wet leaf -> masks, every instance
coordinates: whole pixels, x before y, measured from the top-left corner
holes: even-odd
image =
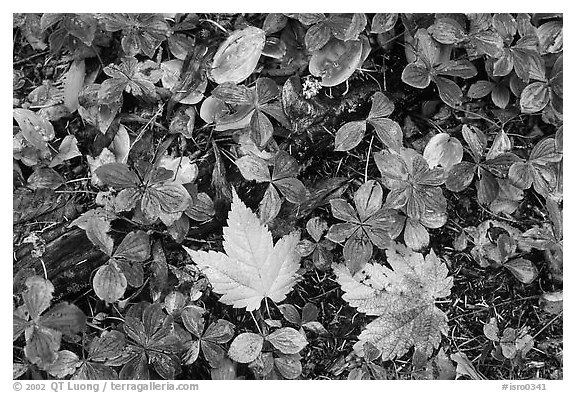
[[[214,56],[209,74],[210,78],[215,82],[219,84],[226,82],[239,83],[246,79],[255,69],[265,44],[266,35],[264,31],[255,27],[251,26],[244,29],[236,31],[229,36],[220,46]]]
[[[335,151],[347,151],[352,149],[358,145],[362,140],[365,134],[366,128],[366,121],[356,121],[344,124],[336,133],[335,146]]]
[[[264,338],[258,334],[252,333],[240,333],[232,342],[228,351],[228,355],[231,359],[240,363],[249,363],[255,360],[260,353],[261,353],[264,342]]]
[[[266,336],[266,340],[271,343],[274,347],[280,351],[285,354],[295,354],[301,351],[308,343],[305,336],[296,330],[290,327],[285,327],[274,331],[274,332]]]

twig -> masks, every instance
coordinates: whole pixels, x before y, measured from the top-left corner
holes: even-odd
[[[18,60],[20,61],[13,62],[13,66],[16,66],[27,62],[37,57],[39,57],[49,53],[49,51],[47,50],[42,52],[41,52],[30,56],[24,59]]]
[[[488,307],[484,309],[476,310],[466,313],[455,316],[449,319],[448,321],[451,322],[457,319],[464,317],[473,315],[484,312],[489,311],[493,308],[500,307],[511,303],[528,300],[539,298],[539,295],[533,295],[535,296],[531,296],[518,299],[513,299],[494,305]]]
[[[534,339],[545,330],[556,320],[563,315],[563,310],[558,314],[543,327],[533,336]]]

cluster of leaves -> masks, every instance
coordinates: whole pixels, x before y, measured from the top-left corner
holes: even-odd
[[[298,14],[201,17],[194,14],[51,14],[18,16],[16,27],[34,51],[49,48],[51,55],[69,55],[69,64],[59,78],[34,87],[24,102],[14,99],[14,171],[26,175],[29,190],[73,188],[71,163],[88,163],[88,185],[96,196],[81,216],[72,221],[105,256],[105,263],[95,267],[91,286],[104,311],[92,317],[88,326],[102,332],[97,336],[86,328],[86,315],[76,306],[61,302],[49,309],[54,286],[38,276],[29,277],[14,309],[14,341],[24,333],[23,361],[15,363],[15,375],[41,370],[54,377],[80,379],[173,379],[202,363],[214,379],[237,379],[237,363],[246,364],[256,379],[299,378],[303,372],[301,351],[312,341],[331,334],[317,319],[319,310],[309,302],[298,311],[290,297],[308,270],[334,275],[344,301],[364,315],[377,317],[364,326],[352,351],[363,363],[348,378],[386,378],[382,363],[413,353],[413,377],[429,378],[433,367],[450,376],[451,361],[439,343],[448,331],[448,315],[434,303],[450,296],[454,282],[434,235],[457,226],[454,250],[469,253],[480,269],[505,269],[522,285],[528,286],[543,275],[536,252],[543,251],[555,284],[562,281],[562,114],[563,86],[562,17],[523,14]],[[366,161],[363,180],[314,182],[298,149],[317,138],[329,143],[326,155],[340,163],[362,157]],[[528,327],[506,328],[501,335],[493,319],[483,328],[496,360],[521,364],[534,344]],[[348,103],[348,91],[368,82],[363,73],[389,74],[372,49],[391,51],[390,43],[400,44],[401,93],[373,89],[358,102]],[[425,88],[434,99],[421,105],[426,118],[438,107],[463,124],[427,121],[439,132],[408,131],[406,110],[398,101]],[[463,228],[457,223],[457,199],[475,195],[475,208],[494,217]],[[168,264],[162,245],[171,240],[185,244],[187,263]],[[94,131],[90,147],[61,125],[64,118]],[[518,223],[530,203],[545,206],[545,222]],[[542,120],[535,135],[518,135],[513,127],[528,116]],[[220,227],[227,213],[222,240],[189,238],[190,229],[203,234]],[[217,293],[219,302],[236,310],[219,316],[210,307],[209,295]],[[561,290],[542,295],[542,308],[555,311]],[[27,82],[14,70],[14,88],[17,93]],[[459,352],[450,357],[460,365],[470,361]],[[242,321],[250,313],[256,329]],[[310,235],[302,240],[299,224]],[[256,200],[240,190],[250,188]],[[277,229],[286,221],[291,230]]]

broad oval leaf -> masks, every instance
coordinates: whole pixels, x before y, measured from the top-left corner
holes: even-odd
[[[266,162],[261,158],[250,155],[246,155],[236,160],[236,164],[240,171],[243,177],[248,180],[253,180],[257,182],[269,182],[272,180],[270,175],[270,171]]]
[[[311,26],[307,31],[305,37],[305,44],[308,51],[313,52],[319,50],[330,40],[331,36],[330,28],[327,24],[323,23],[318,23]]]
[[[474,99],[481,98],[486,96],[492,92],[496,85],[492,82],[484,80],[480,80],[471,85],[467,93],[467,96]]]
[[[127,165],[119,163],[109,163],[100,166],[95,171],[96,174],[103,183],[109,186],[120,189],[137,187],[141,182],[135,172],[131,171]]]
[[[274,364],[282,376],[287,379],[296,379],[301,375],[302,371],[302,364],[298,356],[293,355],[291,356],[281,356],[274,358]]]
[[[309,64],[309,70],[312,75],[322,78],[322,86],[330,87],[335,86],[347,80],[355,71],[362,59],[362,42],[358,40],[342,41],[333,37],[330,41],[319,50],[314,52]]]
[[[234,32],[222,43],[214,56],[209,74],[210,78],[215,82],[219,84],[226,82],[239,83],[249,77],[255,69],[265,44],[266,36],[265,32],[257,27],[251,26]]]
[[[98,297],[108,303],[113,303],[120,299],[124,294],[127,287],[127,282],[126,278],[115,265],[108,263],[99,268],[93,279],[93,287],[95,292]]]
[[[281,352],[285,354],[295,354],[301,351],[308,343],[305,336],[301,333],[293,328],[289,327],[285,327],[277,330],[267,336],[266,335],[266,340],[270,342],[273,346]]]
[[[62,302],[53,307],[46,313],[42,316],[39,323],[43,326],[60,332],[66,335],[72,335],[80,332],[84,330],[86,325],[86,317],[82,311],[75,305]]]
[[[453,166],[448,174],[445,184],[448,190],[455,192],[460,192],[470,185],[475,175],[476,165],[468,162],[462,162]]]
[[[370,180],[365,183],[358,189],[354,195],[354,203],[361,221],[364,221],[373,215],[382,207],[383,197],[383,190],[379,183],[374,180]]]
[[[48,149],[47,142],[52,140],[55,136],[54,128],[49,121],[33,112],[31,110],[19,108],[13,108],[13,117],[17,122],[21,130],[23,135],[30,144],[42,151]]]
[[[248,332],[246,333],[242,333],[233,340],[228,351],[228,356],[233,360],[240,363],[249,363],[255,360],[261,352],[264,342],[264,338],[260,335]]]
[[[39,276],[32,276],[27,278],[25,284],[27,288],[22,294],[23,299],[31,319],[35,319],[47,309],[50,305],[54,288],[53,284],[49,281]]]
[[[303,183],[299,180],[295,178],[283,178],[274,181],[273,184],[276,186],[289,202],[296,204],[302,203],[306,201],[308,193]]]
[[[275,186],[274,187],[271,183],[267,188],[263,197],[259,205],[259,214],[261,222],[265,224],[271,222],[278,214],[281,208],[282,200]]]
[[[362,140],[365,134],[366,128],[366,121],[356,121],[352,122],[349,122],[345,124],[337,131],[335,139],[335,151],[348,151],[356,147]]]
[[[540,111],[544,109],[548,103],[550,99],[549,94],[549,90],[545,83],[541,82],[533,82],[524,89],[521,94],[520,101],[520,105],[523,113],[535,113]]]
[[[413,87],[423,89],[429,86],[431,79],[431,74],[426,68],[415,63],[409,63],[404,69],[401,76],[401,80],[405,83]]]
[[[385,118],[369,118],[368,120],[369,124],[373,126],[375,130],[378,137],[386,147],[395,152],[400,152],[403,146],[403,133],[401,128],[399,124],[395,121],[391,119]]]
[[[529,284],[535,280],[538,275],[538,271],[532,262],[526,259],[522,258],[516,258],[512,260],[505,263],[504,266],[507,269],[521,282],[525,284]]]
[[[384,33],[393,29],[398,19],[398,13],[378,13],[373,16],[371,27],[371,32],[377,34]]]
[[[448,171],[454,165],[462,161],[463,153],[463,149],[459,140],[446,133],[440,133],[431,138],[423,152],[423,156],[426,160],[431,169],[432,168],[439,165]]]
[[[442,101],[451,107],[455,107],[462,103],[463,98],[463,94],[461,88],[453,81],[449,79],[442,77],[436,77],[434,80],[438,88],[438,92]]]
[[[455,20],[451,18],[441,18],[436,20],[434,24],[428,28],[428,30],[435,40],[443,44],[455,44],[465,40],[466,34],[462,26]]]
[[[139,230],[128,233],[124,238],[114,253],[114,258],[123,258],[132,261],[142,262],[149,258],[150,254],[150,240],[148,234],[143,231]]]
[[[57,172],[53,168],[39,167],[31,174],[27,180],[28,186],[31,190],[44,189],[50,189],[54,190],[58,188],[65,183],[64,178]]]
[[[381,92],[376,92],[372,97],[372,104],[371,109],[368,116],[368,119],[373,119],[377,118],[386,117],[392,114],[395,108],[394,103],[385,95]]]

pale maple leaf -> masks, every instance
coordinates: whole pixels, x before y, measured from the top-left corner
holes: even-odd
[[[233,191],[233,200],[227,223],[229,225],[223,229],[224,237],[223,245],[225,253],[213,251],[197,251],[184,247],[193,260],[202,270],[212,285],[214,292],[222,295],[220,302],[238,308],[245,307],[247,311],[253,311],[259,308],[264,298],[269,298],[275,302],[283,301],[296,282],[296,273],[299,268],[300,255],[295,251],[301,235],[296,231],[284,236],[274,244],[271,234],[266,225],[262,225],[259,219],[240,199]]]
[[[347,267],[338,264],[334,268],[338,282],[345,293],[343,297],[349,304],[365,314],[379,317],[368,324],[359,336],[359,341],[354,348],[361,352],[367,341],[380,350],[383,360],[389,360],[403,355],[413,346],[427,356],[431,355],[434,349],[438,347],[442,334],[446,335],[448,327],[446,314],[434,305],[435,299],[449,296],[453,282],[452,277],[447,276],[448,270],[432,250],[426,257],[401,245],[397,245],[386,251],[388,263],[392,270],[378,263],[367,263],[363,269],[352,276]]]

